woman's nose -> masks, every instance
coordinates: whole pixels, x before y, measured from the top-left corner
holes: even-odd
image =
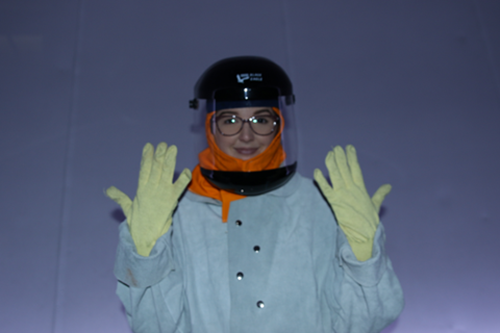
[[[249,142],[253,140],[254,138],[254,134],[251,128],[250,129],[250,124],[249,122],[245,122],[243,125],[241,132],[239,133],[239,137],[240,141],[247,142]]]

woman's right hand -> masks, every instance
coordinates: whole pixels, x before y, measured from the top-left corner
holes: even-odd
[[[125,194],[113,186],[107,189],[106,193],[109,197],[120,205],[126,217],[130,232],[136,246],[138,254],[145,256],[149,255],[158,238],[168,231],[172,222],[172,214],[177,205],[179,198],[191,180],[191,171],[185,167],[175,183],[172,182],[175,168],[177,149],[174,145],[167,147],[167,143],[161,142],[154,152],[154,148],[149,142],[144,146],[142,156],[140,172],[137,192],[133,201]]]

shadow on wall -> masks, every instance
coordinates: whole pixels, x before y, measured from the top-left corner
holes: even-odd
[[[127,315],[125,307],[122,305],[120,306],[122,307],[120,307],[123,314],[124,318],[127,318]],[[131,329],[130,328],[127,332],[133,333]]]
[[[111,213],[112,218],[117,222],[119,223],[123,222],[126,218],[126,217],[123,212],[120,208],[115,208]]]
[[[399,317],[394,321],[381,332],[386,333],[395,333],[397,332],[397,328],[399,321]]]

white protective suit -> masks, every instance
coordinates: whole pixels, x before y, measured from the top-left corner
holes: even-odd
[[[115,274],[119,280],[117,292],[126,309],[129,321],[134,332],[160,333],[177,332],[219,332],[223,333],[254,332],[318,333],[323,332],[354,333],[379,332],[396,318],[404,307],[401,287],[384,249],[384,231],[381,223],[376,233],[372,258],[364,262],[357,261],[329,206],[311,181],[296,174],[287,184],[276,190],[259,196],[251,196],[232,202],[227,223],[221,223],[221,205],[218,201],[187,192],[179,202],[170,230],[158,240],[149,257],[138,256],[126,222],[120,225],[120,240],[115,268]]]

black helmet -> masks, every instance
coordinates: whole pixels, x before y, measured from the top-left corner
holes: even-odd
[[[292,176],[296,169],[296,140],[293,112],[293,105],[295,100],[290,79],[282,68],[270,60],[262,57],[252,56],[241,56],[222,59],[211,66],[201,75],[194,88],[194,99],[189,102],[190,108],[205,110],[209,112],[229,108],[265,106],[274,106],[278,107],[286,124],[281,135],[281,144],[286,153],[286,159],[279,168],[254,172],[224,171],[212,170],[201,168],[202,174],[212,183],[219,188],[246,195],[258,195],[275,189],[285,184]]]
[[[287,105],[293,104],[295,100],[290,79],[282,68],[273,62],[263,57],[251,56],[240,56],[223,59],[217,62],[211,66],[204,72],[195,85],[194,92],[195,99],[190,101],[190,108],[198,109],[198,99],[222,101],[242,101],[241,107],[254,105],[251,101],[276,99],[280,96],[284,96]],[[214,110],[206,110],[210,112]]]

